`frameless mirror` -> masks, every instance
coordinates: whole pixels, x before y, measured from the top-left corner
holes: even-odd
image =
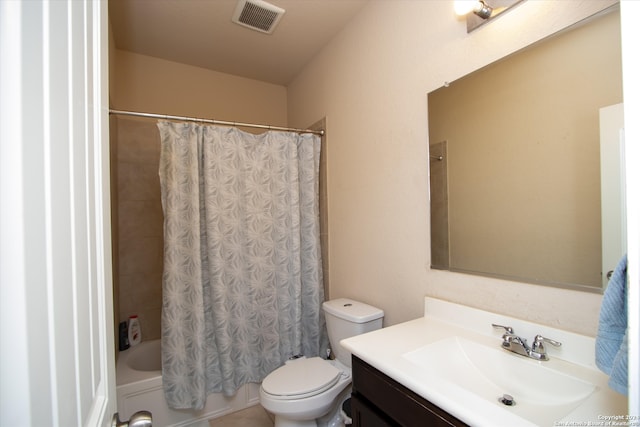
[[[614,7],[566,30],[428,94],[429,116],[432,268],[482,275],[524,282],[601,292],[607,273],[624,252],[624,242],[608,240],[624,240],[624,220],[620,209],[611,214],[600,209],[617,203],[621,209],[620,193],[607,202],[610,190],[603,184],[601,193],[601,174],[620,178],[622,92],[619,8]],[[610,145],[601,147],[601,132],[609,133]],[[611,254],[603,252],[603,245],[613,247]],[[604,162],[613,157],[612,165]]]

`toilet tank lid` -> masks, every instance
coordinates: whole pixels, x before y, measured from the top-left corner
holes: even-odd
[[[326,312],[343,319],[356,323],[365,323],[384,317],[384,312],[380,309],[361,302],[345,298],[340,298],[332,300],[323,303],[323,308]]]

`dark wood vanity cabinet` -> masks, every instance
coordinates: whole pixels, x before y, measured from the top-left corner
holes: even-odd
[[[398,427],[465,426],[467,425],[449,414],[355,356],[352,356],[353,391],[351,401],[352,418],[354,427]]]

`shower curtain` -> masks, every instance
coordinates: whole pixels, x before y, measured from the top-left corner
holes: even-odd
[[[324,301],[319,237],[318,174],[319,170],[320,138],[314,135],[271,131],[257,136],[235,128],[160,121],[158,125],[161,137],[160,177],[164,215],[164,258],[162,326],[162,362],[165,397],[170,407],[178,409],[202,409],[209,393],[221,392],[230,397],[243,384],[260,381],[292,355],[320,356],[328,345],[321,305]]]

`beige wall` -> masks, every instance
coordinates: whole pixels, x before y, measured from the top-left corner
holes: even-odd
[[[600,289],[602,285],[600,191],[600,155],[599,108],[622,102],[622,81],[619,13],[608,13],[601,18],[496,63],[429,94],[429,137],[431,145],[446,140],[449,196],[450,270],[476,272],[509,279],[540,283],[574,284]]]
[[[115,298],[116,321],[124,321],[132,314],[139,314],[144,340],[160,338],[161,288],[163,240],[162,229],[163,221],[158,173],[160,146],[156,120],[121,117],[112,117],[112,187],[117,191],[113,198],[113,230]],[[219,73],[127,52],[112,49],[110,61],[111,69],[111,108],[136,111],[278,125],[287,125],[286,91],[284,87]]]
[[[383,308],[387,325],[422,316],[423,296],[430,295],[594,336],[601,296],[593,294],[433,270],[429,268],[428,134],[427,93],[441,86],[584,18],[616,2],[612,1],[528,1],[484,27],[467,35],[465,23],[455,19],[450,1],[426,1],[398,0],[371,2],[306,68],[288,88],[289,126],[303,126],[326,116],[328,147],[327,151],[331,297],[353,297]]]
[[[245,122],[287,126],[287,92],[285,87],[208,70],[120,50],[116,50],[114,60],[116,64],[114,83],[111,93],[111,108],[125,110]]]

